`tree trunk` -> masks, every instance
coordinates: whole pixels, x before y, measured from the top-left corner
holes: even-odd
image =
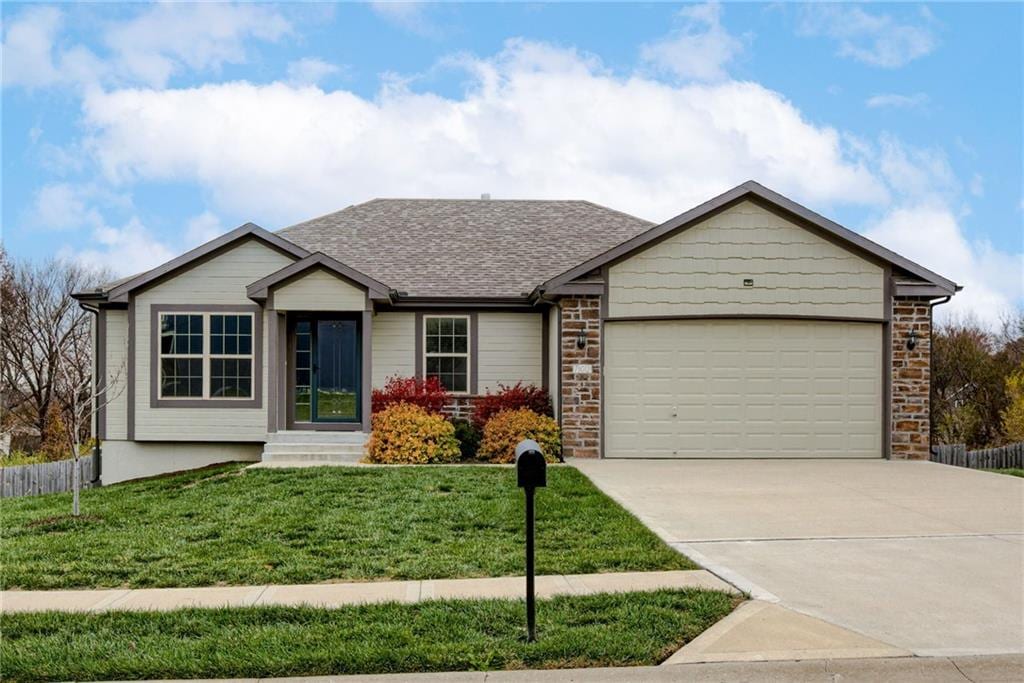
[[[73,460],[73,516],[78,517],[80,514],[79,498],[81,482],[81,472],[79,460],[77,453]]]

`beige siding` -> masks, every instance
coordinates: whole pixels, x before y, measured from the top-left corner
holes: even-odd
[[[478,317],[478,392],[496,391],[499,384],[511,385],[520,381],[538,386],[542,385],[542,350],[543,334],[541,313],[526,313],[479,312]]]
[[[382,387],[388,378],[394,376],[410,377],[415,375],[415,313],[399,312],[387,312],[374,315],[372,321],[372,385],[376,388]]]
[[[559,415],[559,405],[560,397],[558,389],[559,383],[559,368],[560,350],[559,327],[560,310],[559,306],[555,305],[548,310],[548,387],[555,415]]]
[[[313,270],[300,278],[273,290],[274,309],[281,310],[328,311],[363,311],[366,306],[366,295],[365,291],[323,270]]]
[[[107,389],[104,396],[108,402],[105,408],[106,416],[106,439],[127,439],[127,355],[128,335],[127,324],[128,320],[127,311],[110,309],[104,312],[106,320],[105,357]]]
[[[247,285],[270,274],[291,263],[292,259],[254,240],[249,240],[229,250],[139,294],[135,301],[136,329],[136,348],[135,438],[139,440],[194,441],[261,441],[265,438],[267,425],[267,320],[263,321],[262,407],[242,409],[228,408],[150,408],[150,305],[155,304],[236,304],[243,307],[254,305],[245,292]]]
[[[609,317],[630,317],[684,315],[780,314],[875,318],[883,318],[883,269],[751,202],[744,202],[641,252],[609,269]],[[744,278],[755,281],[752,287],[743,286]]]
[[[672,320],[640,322],[609,322],[605,329],[605,457],[729,458],[754,457],[881,457],[882,433],[882,324],[829,321],[763,320]]]

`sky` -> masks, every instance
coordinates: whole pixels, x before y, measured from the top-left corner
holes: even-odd
[[[463,197],[588,199],[654,221],[663,221],[751,178],[965,286],[937,315],[972,315],[988,325],[1024,305],[1023,11],[1021,3],[921,4],[548,4],[540,3],[470,4],[5,4],[2,11],[2,237],[10,255],[35,259],[52,255],[128,274],[148,269],[249,220],[271,230],[377,197]]]

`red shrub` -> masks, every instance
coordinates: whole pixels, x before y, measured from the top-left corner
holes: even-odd
[[[379,413],[392,404],[404,403],[420,406],[430,413],[441,414],[444,407],[450,402],[451,396],[437,377],[422,379],[411,377],[390,377],[383,389],[374,389],[372,393],[372,413]]]
[[[472,422],[478,429],[482,431],[488,420],[499,412],[526,408],[539,415],[553,416],[552,402],[548,390],[531,385],[524,385],[520,382],[511,387],[499,384],[499,391],[493,395],[489,392],[475,400],[472,415]]]

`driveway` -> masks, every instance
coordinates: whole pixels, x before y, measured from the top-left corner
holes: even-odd
[[[573,460],[574,465],[676,548],[750,593],[921,655],[955,655],[1024,652],[1024,479],[922,462],[887,461],[749,460]]]

